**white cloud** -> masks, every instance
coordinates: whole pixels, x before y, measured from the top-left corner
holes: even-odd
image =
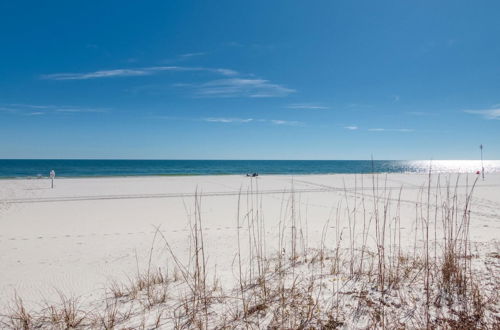
[[[205,118],[202,120],[207,122],[226,123],[248,123],[254,120],[251,118]]]
[[[270,120],[271,123],[277,125],[295,126],[299,126],[303,124],[302,123],[298,121],[279,120],[278,120]]]
[[[288,105],[287,108],[292,109],[296,109],[313,110],[325,110],[330,108],[322,105],[312,104],[290,104],[292,105]]]
[[[270,83],[269,81],[261,79],[252,79],[234,78],[232,79],[225,79],[215,80],[195,86],[196,90],[196,95],[200,97],[244,97],[259,98],[284,97],[296,91],[277,84]]]
[[[211,72],[227,76],[237,75],[239,73],[231,69],[215,68],[192,67],[170,66],[156,66],[154,67],[150,67],[131,69],[98,70],[98,71],[83,73],[59,73],[43,75],[41,77],[42,79],[55,80],[83,80],[103,78],[120,77],[145,76],[152,75],[162,72],[171,71],[200,71]]]
[[[491,120],[500,120],[500,108],[493,108],[495,109],[475,110],[464,110],[464,112],[471,114],[479,115],[486,119]]]
[[[368,131],[381,132],[413,132],[414,130],[415,129],[399,128],[395,129],[385,128],[370,128],[372,129],[368,129]]]
[[[239,118],[217,117],[211,117],[209,118],[203,118],[202,121],[214,123],[249,123],[253,122],[268,123],[275,125],[290,126],[299,126],[303,124],[302,122],[277,119],[263,119],[243,118]]]
[[[220,69],[211,69],[209,70],[226,76],[233,76],[238,75],[238,72],[234,70],[228,69],[218,68]]]
[[[8,112],[14,114],[29,116],[60,113],[103,113],[108,111],[108,109],[98,108],[89,108],[73,106],[42,105],[24,104],[9,104],[8,107],[0,107],[0,111]]]
[[[185,59],[191,58],[193,57],[202,56],[206,54],[205,52],[197,52],[193,53],[188,53],[179,55],[180,58]]]
[[[60,73],[44,75],[42,77],[43,79],[54,80],[84,80],[100,78],[119,77],[140,76],[149,75],[153,74],[156,70],[134,69],[116,69],[114,70],[102,70],[93,72],[85,73]]]
[[[58,108],[54,110],[55,112],[66,113],[99,113],[108,112],[104,109],[100,109],[84,108],[66,108],[62,107],[64,108]]]
[[[54,106],[48,105],[40,105],[22,104],[9,104],[9,106],[23,108],[41,109],[48,109]]]
[[[46,112],[37,109],[41,109],[40,108],[30,107],[20,108],[15,105],[11,105],[10,107],[0,107],[0,112],[9,113],[9,114],[25,116],[35,116],[44,115]],[[38,111],[33,111],[34,109]]]
[[[358,130],[359,129],[358,126],[353,126],[355,125],[351,126],[348,126],[344,127],[345,129],[352,130]]]
[[[222,68],[187,67],[183,66],[156,66],[154,67],[149,67],[130,69],[101,70],[92,72],[80,73],[61,73],[49,74],[41,76],[42,79],[55,80],[84,80],[119,77],[148,76],[170,71],[173,72],[196,71],[208,72],[232,78],[212,80],[204,83],[194,84],[174,84],[174,87],[191,88],[197,97],[241,97],[260,98],[283,97],[295,92],[295,90],[276,84],[264,79],[234,77],[240,74],[238,71]],[[316,105],[292,105],[291,107],[306,109],[327,109],[327,107]]]

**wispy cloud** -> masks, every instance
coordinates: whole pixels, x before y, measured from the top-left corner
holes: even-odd
[[[210,81],[199,85],[190,85],[195,88],[195,94],[199,97],[241,97],[260,98],[283,97],[295,92],[295,90],[287,88],[281,85],[275,84],[263,79],[252,79],[235,78],[231,79],[222,79]]]
[[[41,77],[42,79],[55,80],[84,80],[104,78],[121,77],[147,76],[157,74],[162,72],[175,71],[179,72],[186,71],[200,71],[211,72],[227,76],[233,76],[238,74],[238,72],[230,69],[220,68],[189,67],[175,66],[155,66],[153,67],[149,67],[130,69],[124,69],[102,70],[92,72],[80,73],[59,73],[43,75]]]
[[[483,117],[484,119],[493,120],[500,120],[500,108],[492,108],[494,109],[474,110],[464,110],[464,112],[471,114],[479,115]]]
[[[251,118],[205,118],[202,120],[207,122],[222,123],[248,123],[253,121],[253,119]]]
[[[150,75],[154,73],[160,71],[156,69],[115,69],[113,70],[102,70],[93,72],[83,73],[59,73],[43,75],[41,77],[42,79],[55,80],[84,80],[100,78],[121,77],[139,76]]]
[[[13,107],[22,108],[39,109],[49,109],[55,106],[49,105],[41,105],[23,104],[19,104],[15,103],[17,104],[9,104],[9,106]]]
[[[277,125],[292,126],[299,126],[303,125],[303,123],[298,121],[280,120],[275,120],[277,119],[268,121],[272,123],[273,124]]]
[[[400,128],[371,128],[367,129],[363,129],[366,131],[377,132],[411,132],[415,131],[414,129]],[[360,129],[359,127],[355,125],[350,125],[352,126],[345,126],[344,129],[353,131],[357,130],[361,130]]]
[[[238,75],[238,72],[234,70],[221,68],[217,68],[219,69],[204,69],[205,71],[209,71],[213,72],[218,73],[225,76],[233,76]]]
[[[63,108],[58,108],[54,109],[55,112],[66,113],[103,113],[108,111],[106,109],[102,109],[82,108],[69,108],[61,107]]]
[[[47,114],[66,113],[101,113],[108,112],[108,109],[98,108],[91,108],[72,106],[43,105],[23,104],[15,103],[17,104],[9,104],[6,106],[1,106],[0,111],[18,115],[31,116],[38,116]]]
[[[181,83],[170,85],[176,87],[191,89],[196,97],[230,98],[235,97],[264,98],[283,97],[295,92],[295,90],[279,84],[276,84],[264,79],[235,77],[241,74],[233,69],[221,68],[189,67],[183,66],[156,66],[131,69],[100,70],[92,72],[80,73],[59,73],[49,74],[41,76],[42,79],[55,80],[84,80],[123,77],[146,76],[154,75],[164,72],[184,72],[193,71],[208,72],[227,77],[229,77],[224,79],[217,79],[202,83]],[[306,109],[326,109],[327,107],[316,105],[292,105],[292,107]],[[194,54],[184,54],[194,56]]]
[[[7,113],[12,115],[29,116],[38,116],[46,114],[46,112],[37,110],[38,111],[34,111],[33,112],[34,108],[22,108],[14,107],[10,106],[12,107],[0,107],[0,112]]]
[[[243,118],[238,118],[218,117],[212,117],[208,118],[204,118],[200,120],[213,123],[267,123],[275,125],[286,126],[300,126],[304,123],[297,121],[293,121],[278,119],[265,119]]]
[[[314,110],[325,110],[329,109],[329,107],[321,105],[315,104],[310,104],[305,103],[301,104],[291,104],[287,106],[286,107],[286,108],[293,109]]]
[[[187,59],[200,56],[206,55],[206,53],[204,52],[196,52],[192,53],[188,53],[179,55],[179,58],[183,59]]]
[[[371,128],[367,130],[369,131],[378,132],[412,132],[416,131],[414,129],[400,128],[395,128],[397,129],[391,128]]]
[[[187,61],[203,56],[207,55],[209,53],[207,52],[192,52],[188,53],[180,54],[174,57],[165,59],[164,60],[160,62],[164,64],[173,63]]]

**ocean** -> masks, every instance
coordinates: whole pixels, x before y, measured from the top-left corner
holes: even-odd
[[[0,178],[47,177],[52,168],[58,177],[87,177],[110,176],[140,176],[163,175],[226,175],[231,174],[244,175],[248,173],[271,174],[322,174],[345,173],[424,173],[429,171],[430,165],[433,173],[449,173],[453,172],[468,173],[474,173],[481,169],[481,161],[475,160],[421,160],[413,161],[391,160],[332,160],[75,160],[63,160],[49,159],[45,160],[25,159],[21,160],[7,159],[0,159]],[[500,172],[500,160],[484,160],[485,173]]]

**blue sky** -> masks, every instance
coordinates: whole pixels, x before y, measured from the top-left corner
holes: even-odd
[[[479,157],[479,143],[485,144],[485,158],[500,160],[500,1],[222,1],[211,1],[2,1],[0,7],[0,158],[135,158],[158,159],[369,159],[372,154],[375,159],[472,159]]]

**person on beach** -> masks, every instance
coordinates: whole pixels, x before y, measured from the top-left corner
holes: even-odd
[[[53,170],[50,171],[51,185],[52,190],[54,187],[55,171]]]

